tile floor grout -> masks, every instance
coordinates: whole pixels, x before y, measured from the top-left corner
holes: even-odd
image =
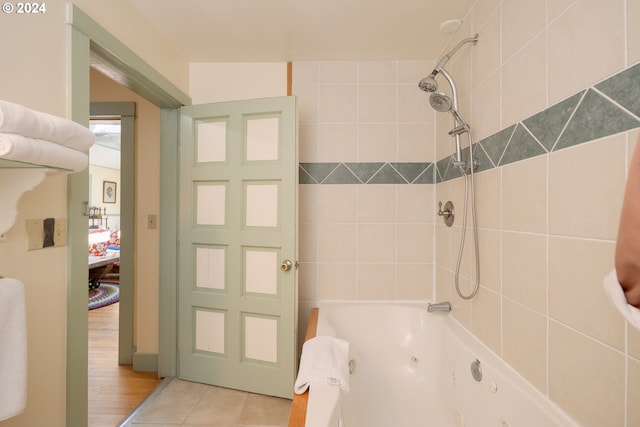
[[[193,426],[204,427],[287,427],[291,404],[291,400],[185,381],[178,379],[172,379],[164,383],[123,422],[119,427],[189,427]]]

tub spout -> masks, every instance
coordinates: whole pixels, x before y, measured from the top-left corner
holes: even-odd
[[[440,302],[438,303],[429,303],[427,309],[428,312],[435,312],[439,311],[444,312],[450,312],[451,310],[451,304],[448,302]]]

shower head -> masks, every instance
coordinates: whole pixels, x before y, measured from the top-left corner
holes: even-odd
[[[432,72],[432,74],[422,79],[419,83],[419,88],[424,91],[430,93],[437,91],[438,87],[437,81],[436,81],[434,77],[435,76]]]
[[[429,100],[431,105],[436,111],[441,112],[446,112],[453,111],[453,103],[451,98],[446,94],[440,91],[434,91],[430,96]]]
[[[453,136],[463,133],[469,130],[470,126],[465,122],[454,106],[451,98],[446,94],[437,90],[436,92],[432,93],[429,100],[432,107],[439,112],[450,112],[453,116],[455,120],[455,127],[449,134]]]
[[[436,91],[438,87],[437,82],[435,78],[437,74],[442,72],[445,70],[443,68],[446,64],[452,57],[464,44],[469,43],[477,44],[479,36],[479,34],[476,34],[472,37],[464,39],[460,42],[450,51],[443,56],[430,74],[430,75],[424,78],[420,81],[418,86],[422,90],[426,92],[432,93]]]

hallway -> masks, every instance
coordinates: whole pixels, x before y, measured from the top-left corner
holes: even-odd
[[[88,311],[89,336],[88,351],[88,427],[115,427],[133,411],[162,382],[155,372],[134,372],[130,365],[124,366],[118,365],[118,326],[119,302],[108,306]]]

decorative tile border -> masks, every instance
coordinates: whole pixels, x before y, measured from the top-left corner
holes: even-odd
[[[475,171],[479,172],[569,147],[640,127],[640,67],[639,63],[528,118],[473,144],[473,155],[478,163]],[[299,184],[433,184],[461,177],[458,169],[452,166],[450,156],[434,162],[416,163],[299,163]],[[468,146],[463,153],[463,158],[468,158]]]
[[[392,163],[379,162],[375,163],[299,163],[299,184],[434,184],[434,170],[433,163],[426,162],[420,163]]]
[[[637,64],[598,84],[566,99],[526,119],[496,133],[474,144],[474,157],[479,163],[477,171],[482,171],[562,149],[640,127],[640,64]],[[451,166],[451,159],[445,158],[436,162],[436,182],[443,182],[460,176],[460,172]],[[468,147],[463,154],[463,158],[468,158]]]

